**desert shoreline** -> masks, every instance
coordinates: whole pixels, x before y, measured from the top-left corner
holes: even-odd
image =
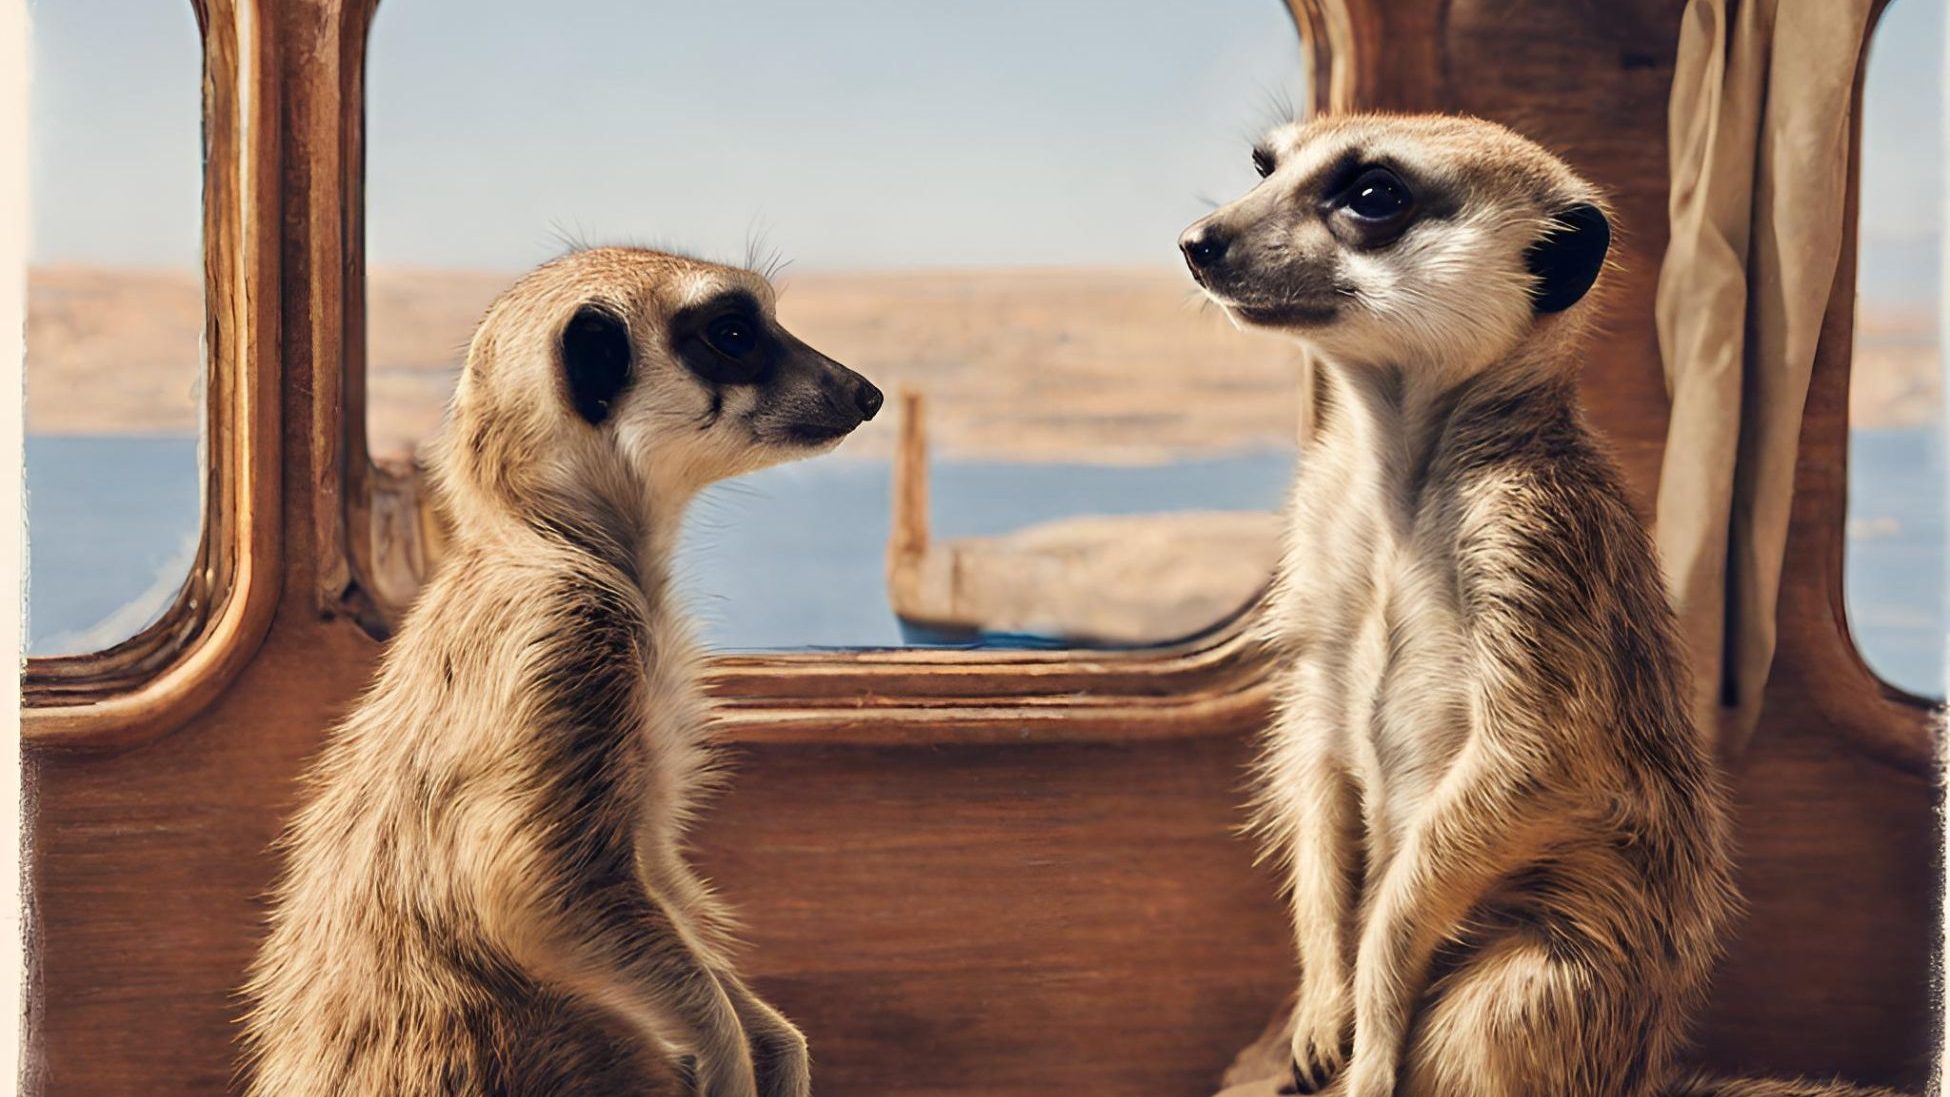
[[[1299,352],[1283,339],[1237,330],[1174,269],[1040,267],[786,273],[780,277],[779,318],[798,335],[892,390],[911,387],[928,394],[934,452],[954,460],[1147,464],[1293,444],[1298,414]],[[197,424],[202,306],[195,271],[49,264],[29,271],[27,429],[43,435],[188,434]],[[437,428],[473,326],[488,304],[515,276],[508,273],[380,267],[368,277],[368,436],[375,457],[399,459]],[[1925,309],[1863,309],[1858,319],[1858,353],[1851,394],[1851,422],[1857,427],[1923,427],[1941,420],[1943,392],[1935,323]],[[891,454],[893,431],[865,431],[842,451],[853,457],[883,458]]]

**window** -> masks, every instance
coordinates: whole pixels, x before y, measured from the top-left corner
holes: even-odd
[[[982,643],[1001,646],[1134,645],[1168,641],[1216,624],[1253,597],[1270,574],[1299,413],[1295,351],[1278,340],[1238,332],[1196,302],[1174,252],[1180,229],[1252,183],[1248,138],[1303,92],[1296,32],[1284,6],[1259,0],[1118,6],[1078,1],[967,6],[847,2],[811,7],[771,0],[712,6],[592,0],[546,7],[502,1],[466,8],[422,0],[381,6],[367,61],[367,434],[374,459],[398,465],[435,429],[471,328],[494,292],[571,241],[651,241],[715,259],[783,254],[781,320],[808,341],[887,389],[923,396],[933,514],[927,515],[931,566],[905,606],[890,605],[886,570],[902,400],[834,454],[721,485],[696,505],[677,570],[713,647],[739,649]]]
[[[1848,535],[1845,586],[1852,630],[1865,659],[1884,679],[1916,695],[1944,696],[1946,539],[1943,356],[1945,17],[1943,4],[1900,0],[1883,14],[1869,55],[1863,110],[1858,297],[1851,385]]]
[[[29,557],[27,650],[33,656],[76,654],[107,649],[144,629],[174,603],[196,556],[202,517],[199,447],[204,315],[201,266],[201,43],[191,5],[114,0],[108,5],[39,0],[32,5],[31,227],[26,374],[26,468]]]

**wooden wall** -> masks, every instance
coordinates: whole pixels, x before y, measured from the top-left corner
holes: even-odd
[[[1292,978],[1275,890],[1234,830],[1257,706],[1216,725],[1129,718],[1120,731],[1071,736],[1044,720],[1003,735],[992,712],[978,735],[941,716],[908,735],[873,740],[774,730],[748,711],[735,784],[698,834],[703,863],[749,920],[755,981],[809,1032],[821,1094],[1202,1094],[1265,1021]],[[278,56],[300,73],[283,82],[280,317],[281,593],[267,640],[219,700],[179,729],[124,748],[77,750],[30,739],[28,750],[37,997],[31,1013],[38,1091],[54,1095],[203,1094],[230,1084],[235,988],[254,945],[272,863],[264,851],[293,795],[293,774],[371,673],[378,645],[318,597],[332,587],[345,461],[319,439],[345,438],[343,364],[360,360],[343,302],[358,302],[356,188],[333,184],[358,168],[357,123],[331,102],[334,89],[358,89],[357,31],[335,32],[332,0],[265,5]],[[1924,711],[1876,686],[1849,647],[1839,609],[1848,314],[1837,309],[1810,403],[1783,615],[1786,633],[1767,715],[1739,772],[1744,883],[1753,908],[1719,982],[1701,1053],[1715,1065],[1919,1083],[1928,1060],[1936,798]],[[1665,223],[1665,102],[1682,0],[1302,0],[1298,10],[1320,41],[1351,41],[1336,63],[1353,102],[1399,109],[1461,109],[1512,123],[1558,149],[1615,195],[1624,231],[1607,329],[1587,372],[1587,401],[1649,504],[1666,413],[1650,307]]]

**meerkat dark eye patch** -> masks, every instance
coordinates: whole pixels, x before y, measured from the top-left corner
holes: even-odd
[[[713,384],[761,384],[771,373],[779,354],[778,343],[765,323],[757,301],[743,292],[732,292],[685,310],[672,319],[673,348],[690,372]]]
[[[1397,172],[1387,167],[1375,165],[1351,170],[1342,168],[1340,185],[1330,190],[1326,205],[1331,227],[1337,237],[1354,248],[1371,249],[1385,247],[1401,237],[1416,220],[1420,206],[1416,193]]]
[[[1252,162],[1257,175],[1262,179],[1269,177],[1274,171],[1276,167],[1276,162],[1271,152],[1263,147],[1255,147],[1252,151]]]
[[[1526,252],[1526,267],[1537,280],[1532,292],[1535,311],[1541,314],[1560,312],[1580,301],[1596,282],[1609,248],[1612,231],[1603,213],[1592,204],[1579,204],[1557,215],[1543,237]]]
[[[603,306],[590,304],[579,308],[563,330],[560,341],[562,366],[571,401],[578,414],[591,425],[599,425],[610,416],[614,403],[630,382],[634,355],[630,335],[623,320]]]

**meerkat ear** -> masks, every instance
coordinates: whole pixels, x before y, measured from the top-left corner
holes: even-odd
[[[1603,212],[1591,204],[1579,204],[1557,215],[1543,237],[1526,252],[1526,266],[1538,280],[1532,291],[1536,313],[1545,314],[1563,311],[1581,300],[1596,281],[1608,252],[1611,236],[1610,226]]]
[[[613,403],[630,382],[632,370],[633,348],[625,322],[603,306],[588,304],[581,307],[568,322],[561,335],[561,361],[571,401],[580,416],[591,425],[599,425],[610,416]]]

